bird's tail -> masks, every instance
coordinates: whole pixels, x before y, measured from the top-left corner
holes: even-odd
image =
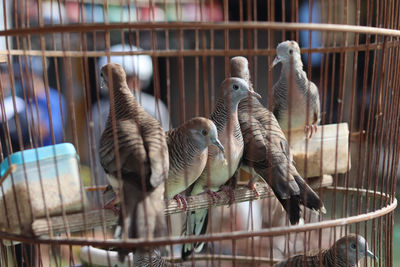
[[[200,210],[193,211],[186,215],[183,233],[183,235],[189,236],[190,235],[200,235],[205,234],[207,229],[208,223],[208,209],[198,209]],[[183,244],[182,249],[182,259],[185,260],[194,252],[192,251],[199,252],[203,249],[205,242],[196,242],[195,244],[191,243]]]
[[[294,177],[291,173],[290,167],[288,172],[288,167],[284,164],[277,164],[270,169],[264,168],[255,168],[255,170],[269,185],[272,189],[275,195],[287,213],[291,224],[295,224],[299,223],[301,210],[300,207],[300,195],[301,191]]]
[[[326,213],[326,211],[323,203],[315,192],[306,182],[299,174],[293,176],[297,184],[300,189],[300,203],[306,207],[310,209],[312,209],[316,211],[320,211],[324,213]]]
[[[163,198],[159,195],[163,196],[164,188],[164,183],[153,190],[148,192],[145,194],[134,187],[129,187],[127,182],[124,186],[124,198],[126,215],[122,225],[122,213],[120,214],[119,227],[122,230],[116,238],[122,238],[123,234],[123,227],[121,226],[127,227],[126,231],[129,238],[153,238],[158,233],[159,236],[163,235],[162,230],[165,225],[164,216],[159,215],[163,215],[164,207],[164,203]],[[136,252],[132,249],[123,249],[123,248],[118,251],[120,261],[123,262],[126,255],[130,252]]]
[[[128,234],[129,238],[133,238],[137,237],[136,233],[135,232],[136,226],[135,219],[137,215],[137,209],[138,205],[137,201],[134,206],[133,204],[131,208],[131,205],[127,205],[126,210],[126,217],[123,224],[122,213],[120,213],[119,218],[119,222],[116,228],[114,235],[114,237],[118,239],[122,239],[123,235],[123,226],[128,227]],[[130,252],[134,252],[134,250],[125,248],[119,248],[118,251],[118,257],[120,261],[120,262],[124,263],[126,257]]]

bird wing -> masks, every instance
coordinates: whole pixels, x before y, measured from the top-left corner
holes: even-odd
[[[251,115],[245,105],[240,105],[239,120],[244,139],[245,147],[243,157],[243,163],[249,167],[253,167],[257,174],[261,176],[270,186],[278,199],[289,215],[290,220],[292,224],[297,223],[300,218],[300,208],[299,206],[300,190],[292,174],[291,162],[289,158],[289,147],[283,134],[279,127],[278,123],[272,113],[266,109],[257,101],[253,101],[253,107]]]
[[[281,105],[285,102],[280,100],[285,98],[284,94],[283,96],[284,91],[282,90],[278,90],[282,88],[280,85],[280,80],[274,84],[272,88],[273,95],[273,99],[271,107],[270,107],[276,119],[279,120],[281,116],[281,110],[284,108],[281,108]]]
[[[118,120],[116,123],[116,130],[118,142],[118,152],[120,165],[121,175],[124,180],[128,179],[129,180],[135,179],[140,180],[135,182],[141,183],[141,179],[142,175],[150,174],[149,161],[139,126],[134,120]],[[104,131],[100,140],[100,147],[99,151],[101,164],[106,171],[116,176],[118,168],[116,161],[116,157],[114,147],[113,131],[111,125],[108,125]]]
[[[141,121],[143,141],[149,158],[151,171],[150,184],[154,187],[156,187],[162,183],[168,176],[169,162],[168,148],[167,145],[166,136],[163,129],[158,121],[146,113],[143,117]]]
[[[312,103],[311,107],[312,109],[313,115],[313,119],[312,124],[319,124],[321,118],[320,113],[320,105],[319,92],[317,86],[312,82],[311,81],[310,88],[310,103]]]
[[[259,121],[255,120],[254,117],[249,114],[244,112],[245,113],[239,113],[239,120],[244,142],[244,156],[248,162],[249,161],[256,163],[260,163],[266,160],[264,158],[267,152],[266,145],[263,135],[262,128]]]

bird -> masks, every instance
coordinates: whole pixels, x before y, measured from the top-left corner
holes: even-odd
[[[147,252],[135,253],[134,257],[134,266],[147,267],[173,267],[184,266],[181,264],[176,264],[168,262],[163,258],[158,250],[153,250],[155,251]]]
[[[244,141],[244,149],[243,156],[240,168],[252,174],[256,174],[249,182],[249,186],[258,195],[253,182],[255,178],[260,177],[269,184],[278,200],[289,215],[289,220],[291,224],[297,224],[301,217],[300,203],[313,210],[320,210],[325,212],[324,206],[318,195],[312,190],[297,171],[292,160],[290,149],[284,133],[281,129],[273,113],[263,106],[256,97],[250,97],[241,100],[238,106],[238,118]],[[250,90],[254,91],[249,72],[248,61],[245,57],[237,56],[230,59],[230,73],[231,77],[238,77],[243,79],[250,85]]]
[[[271,69],[279,63],[282,64],[279,80],[273,85],[273,112],[277,119],[281,127],[285,131],[299,129],[303,128],[306,135],[309,139],[316,132],[321,118],[319,92],[317,87],[313,82],[308,80],[306,72],[304,71],[300,53],[300,47],[296,41],[289,40],[284,42],[279,43],[276,50],[277,54],[272,64]]]
[[[126,231],[129,238],[152,238],[165,225],[164,210],[164,195],[165,187],[164,183],[168,173],[169,163],[168,150],[165,133],[159,122],[145,111],[132,94],[126,82],[126,75],[122,66],[115,63],[108,63],[101,68],[102,86],[107,86],[111,96],[110,109],[105,128],[100,138],[99,153],[100,163],[107,174],[111,185],[118,192],[119,187],[118,174],[122,181],[122,190],[126,213],[125,218],[120,214],[118,226],[115,233],[116,238],[121,238]],[[125,257],[128,253],[127,249],[118,250],[120,261],[123,262]]]
[[[357,266],[358,262],[366,256],[376,260],[376,257],[369,249],[367,241],[360,235],[352,234],[348,234],[335,242],[329,249],[315,250],[310,251],[305,254],[296,255],[289,258],[274,265],[276,267],[293,266],[291,267],[304,266],[315,267],[319,266],[328,267],[352,267]]]
[[[201,117],[195,117],[186,122],[182,125],[167,132],[167,141],[169,156],[169,167],[168,178],[166,182],[166,195],[168,199],[175,198],[181,206],[183,203],[186,210],[187,204],[186,199],[181,193],[191,186],[202,173],[206,165],[209,145],[215,145],[223,154],[224,148],[218,138],[218,132],[214,123],[209,119]]]
[[[204,192],[209,193],[213,199],[218,196],[216,193],[232,176],[236,171],[241,159],[243,152],[243,138],[240,129],[237,110],[239,101],[251,95],[262,97],[254,91],[250,91],[247,82],[240,78],[227,78],[222,83],[220,87],[220,96],[210,117],[217,127],[218,133],[218,137],[225,149],[225,153],[214,147],[209,147],[208,152],[207,166],[200,176],[193,185],[188,193],[191,195],[197,195]],[[208,209],[199,209],[186,214],[183,235],[197,235],[206,233],[208,221]],[[198,252],[202,250],[204,243],[196,243],[193,248],[193,244],[184,244],[182,248],[182,258],[185,260],[193,251]]]

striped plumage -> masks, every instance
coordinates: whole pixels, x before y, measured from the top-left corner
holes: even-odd
[[[243,151],[243,140],[238,120],[237,108],[240,100],[247,97],[250,93],[248,84],[242,79],[238,78],[227,78],[222,84],[220,88],[220,97],[210,118],[216,125],[218,132],[218,137],[225,149],[225,154],[214,147],[209,147],[207,166],[199,178],[193,185],[189,195],[196,195],[206,191],[217,192],[228,180],[236,171],[241,159]],[[208,209],[200,209],[192,212],[186,216],[186,220],[184,232],[185,235],[199,235],[205,233],[207,228]],[[186,259],[192,252],[194,248],[196,252],[202,249],[204,243],[196,243],[193,249],[192,244],[184,244],[182,250],[182,258]],[[209,174],[207,170],[211,170]],[[259,95],[253,92],[254,95]]]
[[[291,159],[289,146],[285,137],[274,115],[260,103],[258,99],[253,97],[244,99],[239,103],[238,112],[238,117],[244,141],[244,148],[242,164],[242,168],[252,173],[251,167],[264,180],[269,184],[278,199],[288,214],[290,222],[294,224],[298,223],[300,216],[300,203],[316,211],[324,207],[318,196],[307,184],[297,171]],[[243,57],[233,57],[230,62],[231,77],[236,77],[245,78],[252,90],[247,58]]]
[[[280,77],[273,87],[273,105],[274,103],[273,112],[278,120],[280,125],[283,130],[304,129],[308,131],[311,130],[312,134],[320,120],[320,104],[318,88],[314,83],[308,80],[306,72],[303,71],[303,65],[298,44],[294,41],[286,41],[281,43],[277,47],[277,55],[273,63],[273,66],[280,62],[282,63]],[[291,87],[291,92],[288,91]]]
[[[215,124],[209,119],[199,117],[195,117],[185,123],[179,127],[171,130],[167,132],[167,142],[168,146],[170,167],[169,168],[168,178],[166,182],[166,188],[167,196],[169,199],[182,192],[195,182],[203,171],[207,161],[208,149],[208,145],[214,145],[223,151],[224,149],[218,138],[218,133]]]
[[[184,266],[180,264],[175,264],[168,262],[164,259],[162,257],[159,251],[157,250],[153,250],[150,255],[150,253],[144,250],[139,249],[134,255],[134,266],[147,267],[173,267]]]
[[[373,253],[369,250],[367,242],[361,235],[350,234],[337,240],[333,246],[328,249],[314,250],[308,252],[304,255],[296,255],[289,258],[274,265],[276,267],[284,267],[288,266],[297,267],[303,266],[314,267],[352,267],[357,266],[358,261],[359,261],[366,256],[374,259],[375,257]]]
[[[109,63],[102,67],[101,74],[103,81],[103,86],[107,86],[113,95],[110,101],[110,112],[100,140],[99,153],[101,164],[108,176],[112,187],[118,191],[118,182],[116,178],[119,170],[121,176],[124,201],[126,210],[126,215],[123,225],[121,215],[119,224],[127,227],[128,238],[153,237],[156,227],[162,227],[164,218],[163,214],[164,206],[163,198],[164,192],[164,180],[167,176],[169,163],[167,146],[164,132],[159,122],[146,112],[136,100],[126,84],[126,75],[121,65],[113,63]],[[127,253],[127,250],[120,250],[121,261]],[[115,146],[114,130],[115,130],[118,147]],[[116,152],[120,161],[117,166]]]
[[[231,114],[229,114],[229,112],[224,103],[223,99],[219,98],[217,101],[214,111],[211,115],[210,118],[215,124],[217,127],[217,129],[225,129],[231,116],[234,116],[234,119],[232,119],[233,136],[234,138],[237,142],[239,146],[243,146],[243,138],[241,133],[240,126],[237,119],[237,111],[234,112],[236,112],[236,116]]]

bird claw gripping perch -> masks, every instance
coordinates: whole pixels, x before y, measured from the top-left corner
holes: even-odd
[[[311,124],[313,125],[307,125],[304,127],[304,131],[306,135],[307,139],[308,137],[310,140],[313,135],[313,134],[317,132],[318,128],[319,127],[315,124]],[[309,133],[311,134],[308,134]]]
[[[186,211],[187,211],[188,204],[187,200],[185,196],[181,194],[178,194],[174,196],[174,198],[177,202],[179,207],[183,207],[183,210]]]
[[[225,192],[229,198],[229,206],[231,206],[235,201],[235,196],[234,191],[232,187],[228,185],[225,185],[221,186],[220,190]]]
[[[250,180],[248,184],[248,188],[253,191],[257,199],[258,197],[259,199],[260,195],[255,185],[255,182],[251,180]]]
[[[117,204],[117,202],[119,198],[120,197],[116,196],[114,198],[110,200],[106,203],[105,204],[103,208],[105,209],[109,209],[113,211],[116,216],[119,216],[120,212],[120,210]]]
[[[115,214],[117,216],[119,216],[120,212],[120,210],[117,204],[119,203],[119,196],[113,189],[111,185],[106,185],[108,186],[104,189],[103,194],[107,194],[107,193],[111,192],[115,193],[115,196],[113,197],[108,201],[107,201],[103,207],[103,209],[108,209],[112,210]]]
[[[217,197],[219,199],[221,199],[221,197],[218,193],[213,191],[209,189],[208,188],[205,192],[210,196],[212,200],[214,205],[215,205],[217,201],[216,202]]]

